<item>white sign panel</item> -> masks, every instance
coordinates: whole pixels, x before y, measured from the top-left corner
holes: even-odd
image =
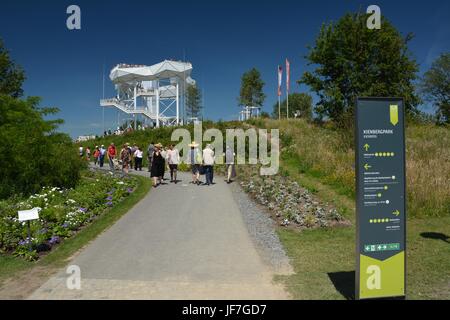
[[[38,207],[28,210],[18,211],[19,221],[22,221],[35,220],[39,218],[39,211],[42,209]]]

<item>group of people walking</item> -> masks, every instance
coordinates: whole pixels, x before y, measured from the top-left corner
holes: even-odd
[[[124,174],[128,174],[131,168],[137,171],[142,171],[143,158],[144,154],[142,148],[136,145],[131,146],[126,142],[118,152],[113,142],[106,149],[104,145],[95,147],[93,154],[94,162],[95,166],[104,167],[105,158],[108,159],[110,170],[114,171],[121,168]],[[153,181],[154,189],[163,183],[166,167],[170,172],[170,182],[177,184],[177,178],[178,166],[180,163],[180,154],[173,144],[169,145],[168,148],[164,148],[162,144],[151,142],[147,149],[148,170]],[[208,143],[202,151],[199,147],[199,144],[194,141],[189,145],[190,149],[186,161],[191,166],[192,178],[191,183],[198,185],[204,184],[200,180],[200,175],[205,175],[205,185],[213,185],[214,175],[215,154],[212,146]],[[234,152],[228,145],[225,154],[225,159],[227,178],[227,183],[231,183],[231,179],[235,177]],[[91,152],[88,148],[84,151],[82,146],[80,146],[80,157],[86,157],[90,162]]]

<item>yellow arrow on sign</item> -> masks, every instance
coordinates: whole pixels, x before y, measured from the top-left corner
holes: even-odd
[[[390,122],[395,126],[398,122],[398,105],[390,105]]]
[[[364,167],[367,171],[369,168],[371,168],[371,166],[367,164],[365,164]]]
[[[397,210],[392,213],[394,215],[399,216],[400,213],[399,210]]]

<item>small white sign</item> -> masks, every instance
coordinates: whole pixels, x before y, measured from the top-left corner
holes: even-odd
[[[39,211],[42,209],[38,207],[35,207],[35,208],[28,210],[18,211],[18,217],[19,221],[22,221],[35,220],[39,218]]]

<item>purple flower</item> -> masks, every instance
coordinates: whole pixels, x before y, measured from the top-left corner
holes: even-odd
[[[82,207],[78,209],[80,210],[80,211],[85,213],[87,210],[88,209]]]
[[[30,243],[30,239],[28,237],[24,240],[20,240],[19,243],[19,245],[28,245]]]
[[[61,226],[64,228],[68,228],[68,224],[66,223],[65,223]]]
[[[60,242],[60,237],[58,236],[52,236],[50,240],[49,239],[49,244],[52,245],[56,244]]]
[[[128,188],[127,191],[128,193],[132,193],[133,191],[133,189],[132,188]]]
[[[113,195],[111,194],[114,192],[110,191],[105,194],[109,195]]]
[[[105,204],[108,206],[112,206],[113,205],[112,201],[110,201]]]
[[[111,201],[113,199],[112,196],[109,196],[105,199]]]

